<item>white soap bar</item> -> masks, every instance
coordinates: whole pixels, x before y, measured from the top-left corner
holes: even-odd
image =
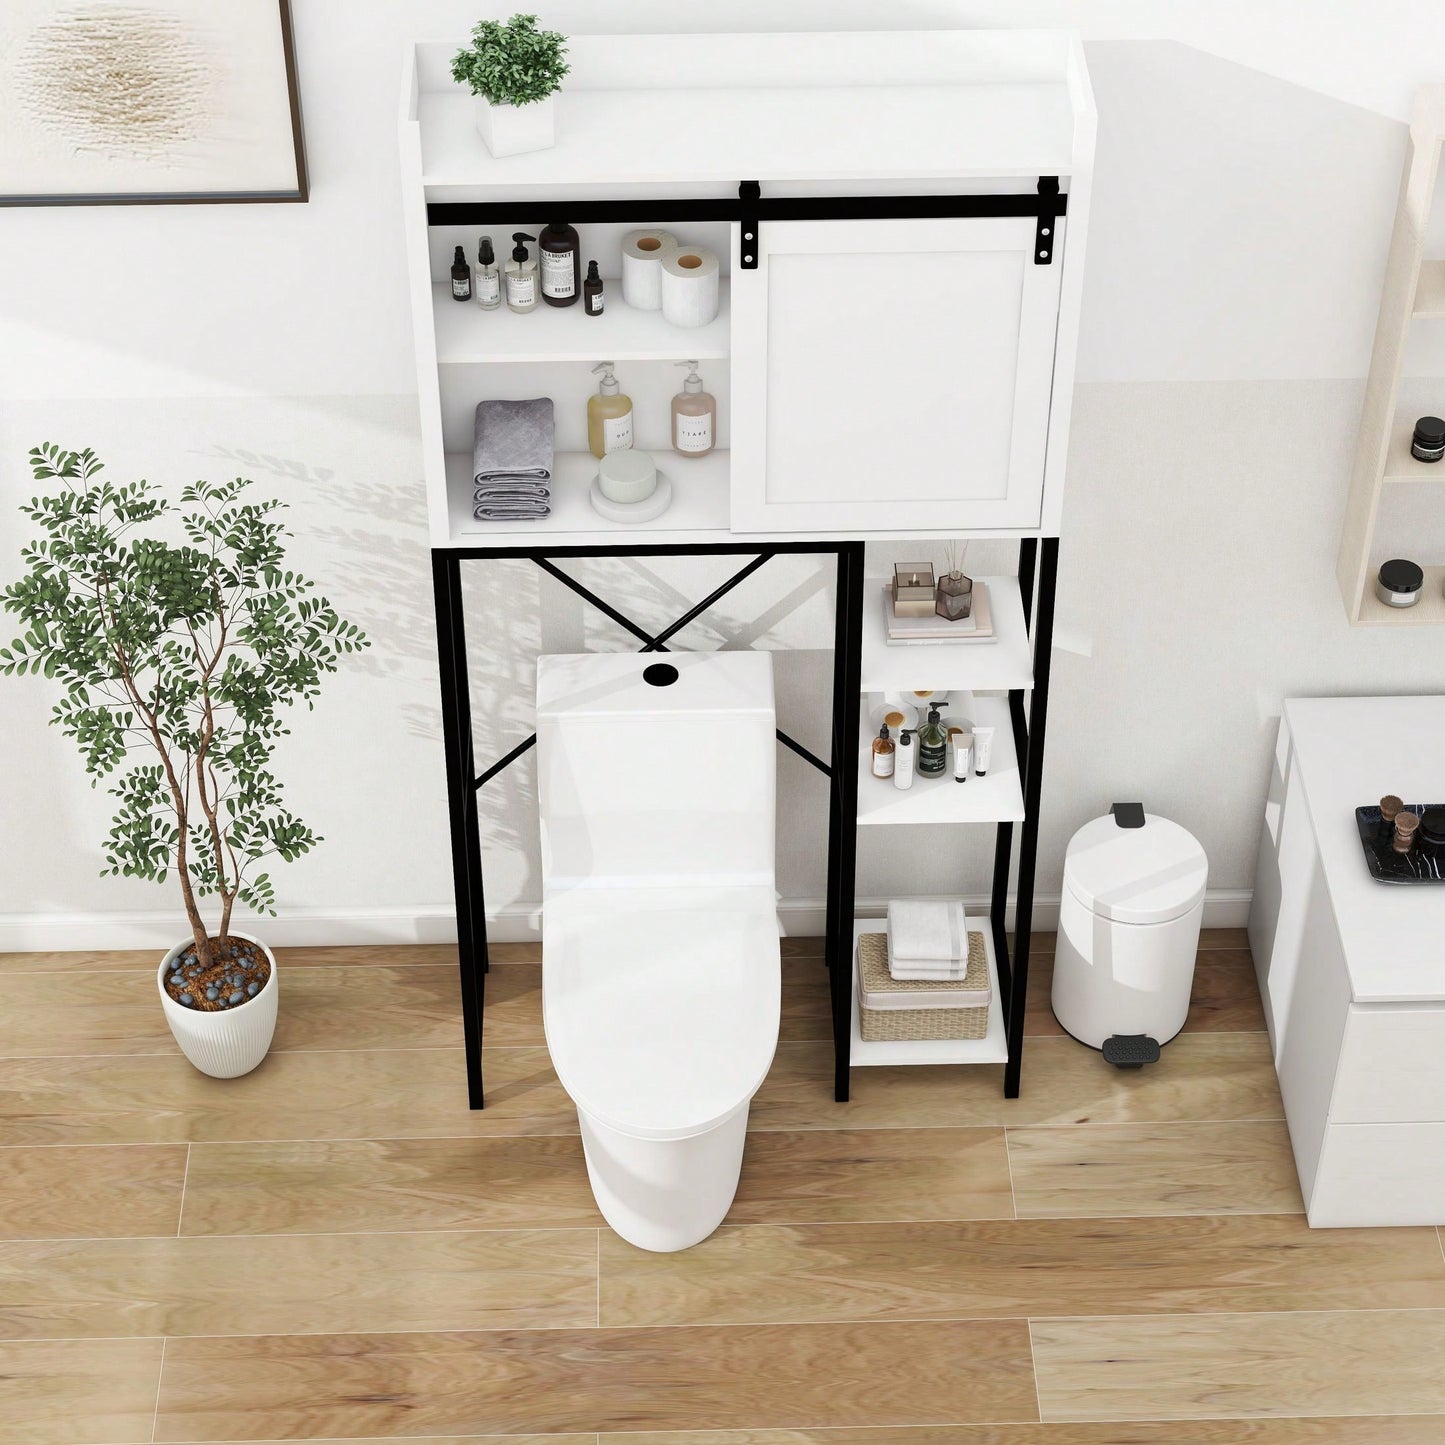
[[[598,475],[599,487],[604,497],[613,502],[631,504],[644,501],[653,495],[657,485],[656,464],[647,453],[632,448],[607,453],[598,463]]]

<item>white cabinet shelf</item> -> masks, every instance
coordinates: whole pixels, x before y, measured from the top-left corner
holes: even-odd
[[[978,926],[985,943],[991,987],[987,1033],[983,1039],[865,1042],[861,1036],[857,990],[857,941],[863,933],[886,931],[885,919],[855,919],[851,988],[851,1065],[858,1066],[932,1065],[1004,1063],[1007,1059],[1007,1042],[998,984],[996,958],[988,919],[969,916],[970,927]]]
[[[681,459],[666,453],[655,454],[659,469],[673,483],[674,495],[671,507],[654,521],[624,525],[608,521],[591,508],[589,488],[597,472],[597,460],[588,452],[558,452],[554,459],[551,516],[542,520],[480,521],[472,517],[473,478],[471,454],[450,453],[445,457],[452,540],[459,544],[473,543],[480,537],[495,538],[499,545],[541,543],[548,545],[653,544],[698,540],[700,535],[725,541],[729,523],[728,452],[717,450],[697,459]]]
[[[620,279],[605,279],[606,306],[602,317],[587,317],[581,301],[569,307],[551,307],[540,302],[531,313],[514,313],[504,305],[490,311],[452,299],[449,285],[432,285],[437,363],[595,362],[603,358],[618,361],[720,359],[729,356],[730,315],[728,282],[721,283],[719,315],[705,327],[683,328],[669,324],[659,311],[644,311],[627,306],[622,299]]]
[[[995,728],[990,769],[985,777],[972,776],[964,783],[957,782],[950,771],[942,778],[915,777],[912,788],[900,791],[890,779],[875,778],[871,770],[873,736],[865,717],[860,733],[857,822],[861,825],[933,825],[1021,821],[1026,816],[1007,697],[976,697],[973,708],[974,723]]]
[[[739,179],[904,182],[1072,174],[1078,163],[1078,112],[1087,88],[1077,39],[1059,31],[895,31],[877,33],[581,35],[568,38],[570,73],[556,99],[556,144],[548,150],[498,159],[490,157],[476,133],[473,100],[447,73],[454,44],[426,43],[416,46],[417,83],[410,109],[421,128],[420,176],[432,200],[503,194],[520,199],[582,184],[643,193],[648,186],[710,188],[713,194],[735,194]]]
[[[1027,688],[1032,685],[1032,653],[1024,618],[1018,580],[1015,576],[990,576],[979,579],[988,585],[994,632],[993,641],[926,643],[919,645],[888,645],[882,592],[886,579],[880,577],[865,578],[862,634],[861,690],[879,692],[927,687],[942,689],[967,688],[988,692]]]

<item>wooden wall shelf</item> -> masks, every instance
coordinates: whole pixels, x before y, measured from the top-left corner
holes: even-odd
[[[1414,100],[1403,175],[1389,253],[1338,558],[1337,575],[1347,615],[1354,625],[1413,626],[1445,623],[1445,566],[1426,565],[1422,599],[1410,608],[1391,608],[1375,597],[1372,562],[1377,558],[1377,521],[1385,484],[1445,481],[1445,463],[1421,463],[1410,454],[1410,441],[1415,417],[1401,412],[1397,396],[1411,323],[1445,319],[1445,259],[1426,259],[1424,251],[1445,139],[1445,85],[1420,87]],[[1403,540],[1393,554],[1409,550]]]

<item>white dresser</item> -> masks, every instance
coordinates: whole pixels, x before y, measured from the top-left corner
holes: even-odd
[[[1294,699],[1285,704],[1267,801],[1249,931],[1301,1186],[1313,1227],[1445,1223],[1445,886],[1379,884],[1368,872],[1353,811],[1393,792],[1411,803],[1445,803],[1445,697]]]

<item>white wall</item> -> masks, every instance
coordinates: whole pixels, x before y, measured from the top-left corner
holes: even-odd
[[[1333,580],[1334,551],[1404,140],[1401,118],[1416,80],[1445,77],[1445,18],[1436,2],[1310,7],[1287,3],[1158,5],[1092,0],[995,4],[918,0],[888,7],[894,23],[1078,24],[1085,31],[1100,113],[1099,150],[1065,528],[1039,887],[1057,891],[1063,845],[1073,828],[1119,796],[1139,797],[1196,830],[1208,849],[1216,889],[1247,889],[1278,700],[1292,693],[1433,690],[1445,674],[1445,632],[1349,630]],[[279,876],[283,938],[446,936],[450,888],[429,587],[394,157],[399,55],[408,38],[461,35],[478,4],[293,0],[314,197],[308,205],[8,210],[0,226],[0,578],[14,576],[26,449],[39,440],[98,447],[115,470],[171,480],[244,472],[292,502],[296,559],[377,642],[298,723],[282,764],[295,806],[329,841]],[[1,790],[0,948],[169,940],[170,895],[95,876],[109,801],[89,788],[66,741],[45,726],[54,691],[31,679],[0,684]],[[479,755],[503,751],[529,730],[530,667],[537,650],[628,645],[624,635],[523,564],[505,564],[471,595],[476,674]],[[765,567],[683,642],[818,649],[831,643],[829,579],[799,560]],[[904,851],[892,830],[863,831],[859,893],[985,889],[991,841],[957,829]],[[535,901],[535,829],[525,765],[487,790],[489,907],[517,918]],[[820,898],[826,814],[821,779],[780,751],[782,892],[794,900]],[[724,574],[727,562],[609,560],[588,568],[644,619],[667,620]],[[566,29],[708,28],[722,6],[621,0],[551,7],[544,18]],[[828,656],[815,650],[778,653],[782,725],[819,750],[825,746]],[[740,2],[726,6],[729,28],[878,24],[876,4]],[[1433,558],[1445,550],[1431,487],[1390,520],[1395,540]],[[1410,357],[1423,407],[1444,404],[1445,322]]]

